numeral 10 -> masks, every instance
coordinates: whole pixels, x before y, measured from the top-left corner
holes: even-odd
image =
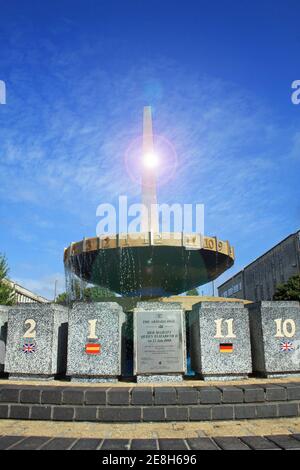
[[[283,321],[283,319],[276,319],[274,321],[276,325],[276,332],[275,336],[276,338],[280,338],[285,337],[290,338],[294,336],[296,332],[296,328],[295,321],[291,319],[287,319]]]

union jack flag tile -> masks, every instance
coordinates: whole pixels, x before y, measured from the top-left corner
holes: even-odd
[[[280,351],[283,352],[290,352],[294,350],[294,347],[292,342],[288,341],[281,341],[280,344]]]
[[[36,345],[33,343],[24,343],[22,350],[25,354],[32,353],[36,352]]]

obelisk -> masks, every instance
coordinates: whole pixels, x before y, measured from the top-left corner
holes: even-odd
[[[142,172],[142,202],[144,209],[142,214],[141,227],[142,232],[159,232],[159,226],[157,205],[156,182],[156,164],[150,165],[145,164],[147,160],[156,159],[154,148],[151,106],[145,106],[143,116],[143,157]]]

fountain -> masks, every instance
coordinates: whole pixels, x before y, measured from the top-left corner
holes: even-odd
[[[156,170],[152,126],[151,109],[147,106],[144,111],[143,156],[147,161],[142,176],[142,202],[147,210],[142,213],[141,232],[111,234],[90,238],[72,244],[63,252],[69,290],[80,287],[82,292],[89,283],[107,288],[122,296],[94,302],[72,302],[67,306],[52,304],[32,304],[11,307],[10,313],[0,310],[0,330],[7,324],[6,352],[0,351],[0,368],[9,374],[9,378],[45,380],[65,376],[76,382],[116,382],[134,376],[137,382],[181,382],[187,374],[189,356],[193,373],[205,380],[229,380],[247,378],[254,369],[258,374],[270,377],[299,375],[300,314],[298,302],[260,302],[253,304],[239,299],[203,298],[196,296],[188,302],[189,296],[170,296],[185,292],[215,279],[234,263],[234,252],[229,243],[198,233],[163,232],[159,230],[156,191]],[[118,420],[127,415],[127,410],[112,406],[118,404],[123,391],[116,389],[116,401],[109,398],[107,409],[92,407],[82,414],[76,409],[75,419],[81,420],[91,416],[105,419],[115,408]],[[164,411],[160,405],[167,402],[157,402],[159,410],[149,408],[148,419],[153,417],[152,411],[162,412],[161,420],[177,419],[178,405],[173,413],[168,406]],[[232,406],[222,405],[213,412],[210,408],[211,419],[222,419],[233,413]],[[190,409],[190,416],[198,416],[197,404]],[[73,409],[63,406],[63,414],[67,409],[73,419]],[[150,389],[151,396],[141,403],[152,404],[152,393]],[[147,419],[147,407],[143,408],[143,419]],[[32,415],[39,407],[32,406]],[[49,405],[44,412],[51,413]],[[21,403],[20,409],[29,408]],[[130,404],[130,411],[136,412]],[[137,393],[146,393],[137,389]],[[141,407],[136,413],[142,413]],[[126,393],[128,401],[130,392]]]
[[[133,233],[106,234],[98,237],[85,238],[81,241],[72,243],[64,252],[64,261],[66,272],[73,274],[85,282],[104,287],[125,297],[153,298],[166,297],[177,295],[214,280],[234,264],[234,250],[228,241],[224,241],[198,233],[163,233],[159,231],[157,212],[153,211],[153,205],[157,204],[156,187],[156,171],[152,124],[151,107],[144,107],[143,143],[143,155],[147,163],[144,167],[142,178],[142,201],[147,210],[142,216],[141,233]]]

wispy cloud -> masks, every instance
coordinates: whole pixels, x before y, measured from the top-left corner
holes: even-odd
[[[32,248],[32,256],[36,258],[34,251],[40,251],[49,263],[49,273],[58,271],[57,275],[45,274],[40,281],[24,277],[19,282],[49,297],[54,279],[62,275],[62,252],[65,245],[86,235],[94,235],[97,221],[95,215],[97,205],[102,202],[114,202],[119,195],[126,194],[135,201],[139,198],[140,187],[131,181],[125,169],[124,156],[131,141],[141,133],[142,109],[145,104],[153,104],[155,132],[166,136],[176,148],[179,164],[175,178],[164,187],[158,189],[161,202],[200,202],[206,205],[206,233],[229,239],[235,244],[241,260],[246,261],[252,256],[256,240],[268,233],[265,243],[270,242],[295,224],[285,214],[285,201],[296,196],[296,189],[291,187],[283,194],[280,187],[288,182],[289,174],[281,171],[286,155],[283,149],[289,149],[291,172],[295,169],[299,159],[300,140],[298,132],[288,126],[283,129],[279,119],[257,98],[233,83],[228,83],[220,78],[196,75],[163,58],[156,60],[155,64],[141,62],[121,73],[105,69],[97,58],[98,44],[94,51],[84,46],[74,54],[54,51],[48,43],[49,63],[32,79],[33,60],[37,63],[43,51],[37,48],[28,59],[29,65],[24,68],[16,54],[17,68],[11,73],[10,88],[10,104],[6,105],[0,130],[0,196],[3,206],[0,225]],[[22,206],[32,208],[26,223],[20,215],[12,228],[5,222],[6,212]],[[93,68],[80,67],[85,53],[92,59]],[[11,268],[18,275],[18,264]],[[243,250],[242,246],[248,246],[250,251]],[[84,73],[77,75],[80,68]]]

